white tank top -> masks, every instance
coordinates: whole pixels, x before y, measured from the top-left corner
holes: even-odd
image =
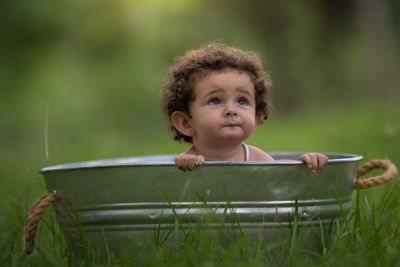
[[[249,161],[249,157],[250,157],[249,153],[250,153],[248,145],[247,145],[244,143],[242,143],[245,150],[245,161]]]

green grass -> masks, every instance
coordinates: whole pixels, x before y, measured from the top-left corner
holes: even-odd
[[[220,218],[221,226],[216,233],[208,227],[207,220],[193,223],[184,232],[179,217],[175,212],[176,223],[178,227],[165,233],[158,229],[154,230],[155,239],[151,243],[138,245],[135,241],[127,245],[118,257],[112,256],[108,251],[101,253],[91,250],[89,246],[82,247],[83,255],[79,258],[75,257],[67,247],[55,221],[54,212],[47,212],[39,227],[36,246],[32,255],[28,256],[23,255],[21,240],[21,228],[24,224],[23,211],[15,209],[15,216],[9,221],[1,219],[1,228],[9,230],[2,232],[0,247],[2,266],[96,266],[100,265],[111,266],[129,266],[133,265],[144,266],[298,266],[336,266],[338,261],[345,266],[396,266],[400,261],[400,245],[397,239],[400,232],[400,213],[399,209],[400,195],[400,182],[397,181],[386,187],[378,202],[371,202],[368,196],[368,191],[357,190],[354,194],[353,209],[342,224],[336,219],[331,220],[336,231],[322,227],[311,228],[312,236],[309,228],[300,227],[298,222],[302,219],[296,211],[287,235],[282,235],[274,243],[264,243],[262,238],[249,237],[245,231],[241,228],[239,220],[233,220],[234,228],[224,224],[224,218]],[[230,209],[228,200],[226,209]],[[169,202],[170,208],[174,209],[173,205]],[[210,216],[214,217],[211,209]]]
[[[258,266],[273,265],[306,266],[310,265],[335,266],[339,263],[344,266],[394,266],[400,264],[400,245],[398,238],[400,231],[400,187],[398,181],[391,181],[389,184],[365,190],[355,191],[353,198],[353,209],[346,217],[346,222],[337,226],[335,221],[331,221],[338,230],[330,231],[323,228],[317,229],[320,237],[316,239],[317,249],[310,252],[307,245],[307,234],[301,227],[297,229],[294,217],[290,236],[272,244],[248,238],[246,233],[232,232],[225,227],[220,230],[228,235],[232,241],[228,247],[217,240],[207,229],[207,224],[194,225],[192,231],[187,231],[183,243],[178,217],[176,221],[176,230],[169,232],[155,231],[154,241],[144,249],[136,244],[127,246],[121,256],[116,258],[107,253],[100,255],[94,252],[88,254],[88,262],[81,265],[111,265],[184,266],[188,265],[205,266]],[[35,198],[46,191],[42,177],[36,172],[44,165],[100,158],[120,157],[155,154],[169,154],[178,153],[185,150],[188,146],[174,143],[169,138],[164,125],[161,120],[152,126],[153,131],[145,135],[138,133],[127,134],[125,129],[115,129],[104,134],[113,136],[114,146],[102,146],[96,141],[90,142],[91,133],[83,129],[81,138],[89,143],[60,141],[49,124],[49,160],[46,164],[42,133],[31,136],[39,145],[26,149],[26,142],[10,151],[8,157],[4,157],[0,183],[0,212],[0,266],[57,266],[80,265],[68,249],[51,210],[46,213],[38,229],[37,246],[31,256],[25,256],[22,250],[22,231],[27,210]],[[354,107],[305,111],[305,113],[288,117],[276,113],[258,129],[248,142],[268,151],[309,151],[363,154],[365,161],[375,158],[388,158],[400,167],[400,111],[396,106],[358,105]]]

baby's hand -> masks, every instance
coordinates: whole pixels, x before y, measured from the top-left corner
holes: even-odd
[[[318,153],[306,153],[299,157],[299,160],[304,161],[309,168],[311,168],[313,173],[320,172],[325,165],[326,165],[328,161],[328,157],[322,154]]]
[[[184,153],[186,154],[183,154],[176,156],[174,160],[177,167],[183,171],[190,170],[190,171],[201,166],[205,160],[203,156],[201,155],[196,155],[190,154]]]

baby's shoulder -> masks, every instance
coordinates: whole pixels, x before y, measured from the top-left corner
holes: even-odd
[[[253,146],[249,146],[250,154],[249,152],[250,156],[249,161],[273,161],[274,159],[268,154],[262,150],[258,148]]]

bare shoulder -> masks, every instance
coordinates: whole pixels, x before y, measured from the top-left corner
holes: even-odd
[[[268,154],[262,150],[258,148],[253,146],[249,146],[250,153],[250,157],[249,161],[273,161],[274,159]]]

